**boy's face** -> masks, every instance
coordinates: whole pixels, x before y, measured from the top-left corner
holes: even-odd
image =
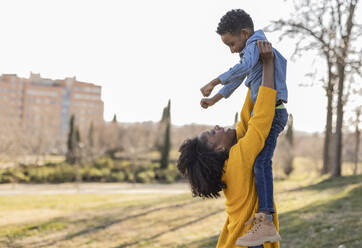
[[[245,48],[246,42],[249,36],[247,30],[243,29],[240,33],[241,34],[235,34],[235,35],[228,33],[221,35],[221,38],[224,44],[226,44],[230,49],[231,53],[239,53]]]

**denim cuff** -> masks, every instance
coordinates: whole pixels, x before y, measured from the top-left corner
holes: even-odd
[[[225,98],[226,99],[227,98],[232,94],[228,92],[227,93],[227,89],[226,91],[224,87],[220,89],[218,93],[222,95],[224,99]]]
[[[228,80],[229,76],[230,77],[229,73],[230,75],[229,71],[226,72],[222,74],[218,76],[220,77],[218,77],[221,82],[222,85],[226,85],[225,84]]]
[[[259,212],[262,211],[270,211],[273,215],[275,212],[274,208],[259,208],[258,212],[259,210]]]

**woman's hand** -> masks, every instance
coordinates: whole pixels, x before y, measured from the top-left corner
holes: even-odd
[[[272,47],[272,45],[270,42],[262,40],[258,40],[257,42],[257,46],[259,50],[260,56],[260,58],[263,64],[266,63],[274,61],[274,55]]]
[[[259,50],[260,56],[260,58],[263,64],[262,85],[269,88],[275,89],[274,76],[274,54],[273,52],[271,43],[270,43],[266,41],[257,41],[257,46]]]

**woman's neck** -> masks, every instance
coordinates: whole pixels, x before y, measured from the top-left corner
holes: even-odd
[[[236,129],[233,129],[234,132],[232,133],[234,134],[233,137],[232,141],[230,145],[230,147],[228,147],[227,151],[229,152],[232,146],[234,146],[237,142],[237,140]]]

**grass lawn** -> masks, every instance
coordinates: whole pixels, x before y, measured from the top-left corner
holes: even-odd
[[[0,196],[0,247],[120,247],[176,247],[180,248],[209,247],[215,247],[219,233],[226,218],[224,207],[224,198],[212,200],[193,199],[190,193],[184,194],[153,193],[143,194],[98,194],[91,194],[15,195]],[[362,176],[348,176],[332,180],[317,177],[314,173],[306,174],[296,170],[288,180],[279,180],[275,181],[276,195],[276,200],[279,211],[280,223],[280,231],[282,238],[281,246],[287,248],[324,248],[337,247],[341,248],[362,247]]]

